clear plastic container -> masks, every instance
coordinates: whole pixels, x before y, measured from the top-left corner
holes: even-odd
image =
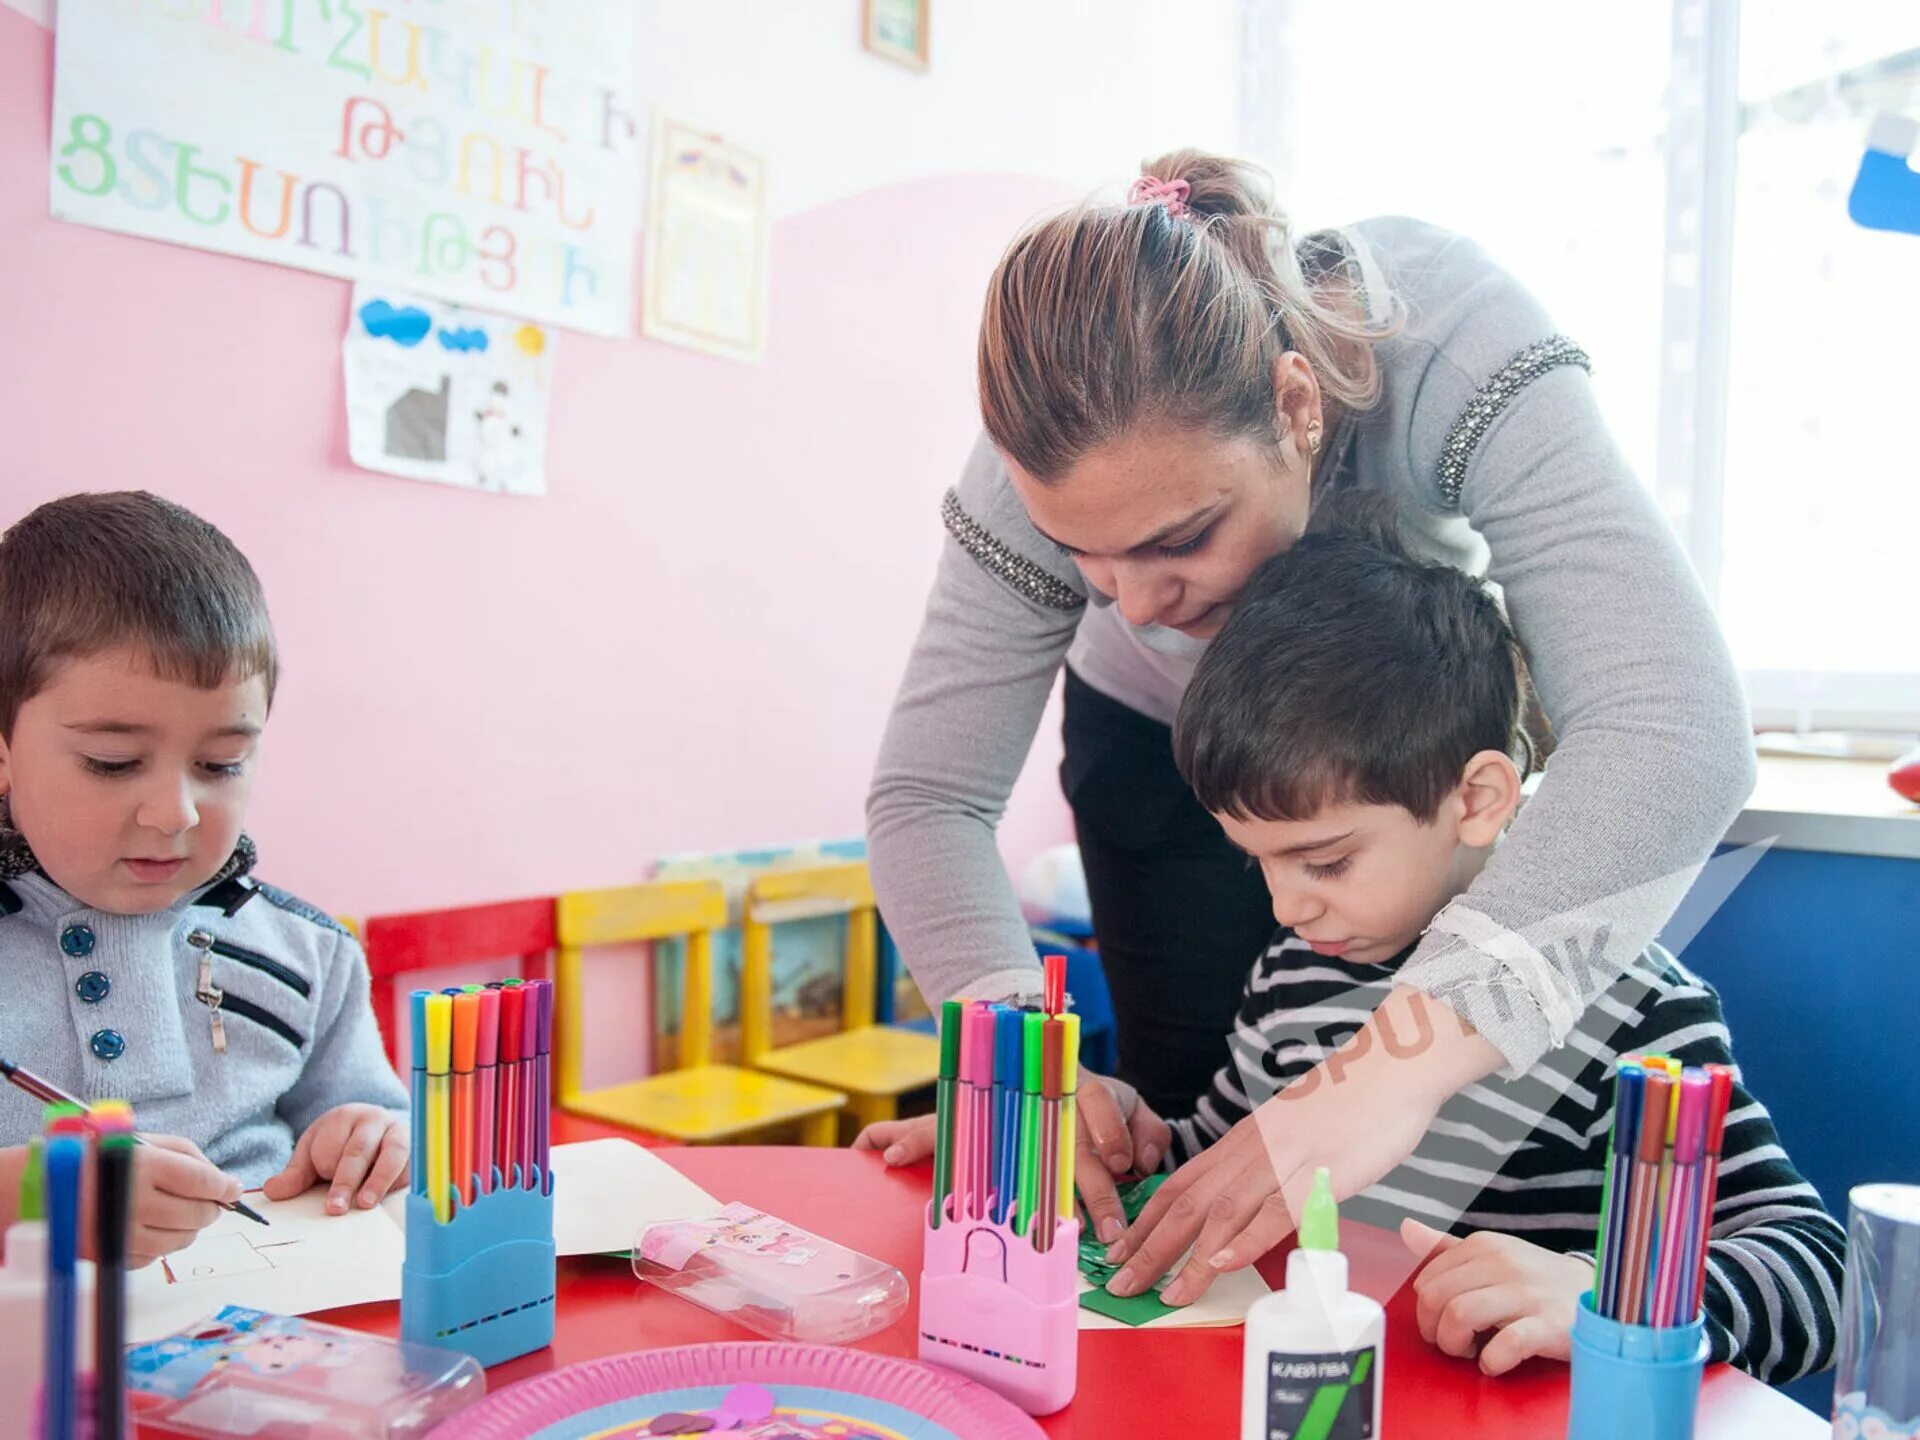
[[[890,1327],[904,1314],[909,1298],[908,1282],[898,1269],[805,1231],[744,1204],[734,1202],[708,1218],[654,1224],[638,1234],[633,1250],[633,1269],[640,1278],[771,1339],[813,1343],[846,1344]]]
[[[207,1320],[161,1340],[129,1348],[127,1361],[131,1414],[141,1434],[192,1437],[196,1440],[296,1434],[314,1440],[372,1437],[376,1440],[415,1440],[485,1395],[485,1375],[473,1357],[449,1350],[399,1342],[314,1321],[228,1306]]]

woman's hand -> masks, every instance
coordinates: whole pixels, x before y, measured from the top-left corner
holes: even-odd
[[[1529,1357],[1569,1360],[1571,1332],[1581,1294],[1594,1284],[1593,1261],[1557,1253],[1504,1233],[1482,1231],[1463,1238],[1444,1234],[1409,1218],[1401,1226],[1402,1241],[1426,1260],[1414,1283],[1417,1300],[1417,1321],[1422,1337],[1448,1355],[1478,1359],[1480,1371],[1490,1376],[1502,1375]]]
[[[1118,1176],[1155,1173],[1171,1147],[1172,1130],[1125,1081],[1083,1073],[1078,1086],[1075,1167],[1076,1186],[1092,1233],[1108,1243],[1119,1239],[1127,1226],[1115,1181]]]
[[[1496,1069],[1502,1057],[1445,1006],[1407,987],[1396,987],[1370,1020],[1335,1053],[1240,1122],[1220,1141],[1168,1179],[1109,1253],[1110,1261],[1126,1263],[1107,1288],[1120,1296],[1141,1293],[1192,1248],[1193,1254],[1161,1295],[1168,1304],[1188,1304],[1204,1293],[1218,1273],[1250,1265],[1291,1233],[1317,1167],[1329,1168],[1336,1198],[1347,1198],[1374,1183],[1413,1153],[1441,1104],[1466,1084]]]

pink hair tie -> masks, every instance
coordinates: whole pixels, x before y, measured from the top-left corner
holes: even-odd
[[[1163,203],[1170,216],[1177,218],[1190,214],[1187,202],[1190,192],[1190,183],[1183,179],[1165,180],[1143,174],[1133,182],[1127,197],[1129,205]]]

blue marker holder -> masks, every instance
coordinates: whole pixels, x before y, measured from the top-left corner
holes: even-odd
[[[1708,1347],[1702,1318],[1687,1326],[1653,1327],[1627,1324],[1598,1315],[1591,1307],[1591,1294],[1582,1295],[1571,1335],[1571,1403],[1567,1440],[1691,1440]]]
[[[466,1354],[487,1368],[551,1344],[555,1323],[556,1253],[553,1224],[553,1176],[535,1171],[536,1187],[522,1189],[498,1183],[464,1210],[454,1195],[452,1220],[436,1224],[430,1197],[410,1193],[406,1205],[406,1248],[401,1299],[402,1339]]]

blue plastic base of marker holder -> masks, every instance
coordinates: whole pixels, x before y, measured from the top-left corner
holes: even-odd
[[[1598,1315],[1591,1308],[1591,1295],[1583,1295],[1578,1307],[1571,1343],[1571,1404],[1567,1440],[1691,1440],[1708,1347],[1702,1319],[1687,1326],[1659,1328],[1625,1324]]]
[[[555,1319],[556,1259],[553,1225],[552,1176],[546,1175],[541,1188],[522,1189],[498,1187],[463,1210],[455,1203],[454,1219],[436,1224],[429,1198],[415,1193],[407,1198],[406,1248],[401,1305],[402,1339],[470,1355],[488,1367],[547,1346],[552,1342]]]

